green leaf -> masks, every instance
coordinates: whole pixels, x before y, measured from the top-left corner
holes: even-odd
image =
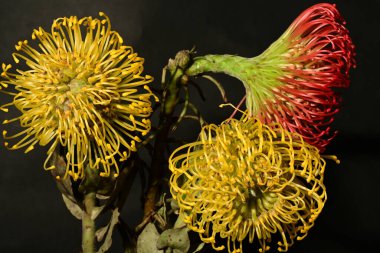
[[[157,241],[160,236],[154,224],[152,223],[148,223],[145,227],[144,229],[139,236],[137,240],[137,253],[162,253],[165,251],[157,249]]]
[[[183,220],[183,214],[180,213],[173,227],[174,228],[182,228],[186,227],[186,224]]]
[[[170,203],[171,207],[171,208],[175,214],[178,214],[179,212],[179,208],[178,204],[176,200],[172,199]]]
[[[115,225],[118,223],[120,214],[118,210],[118,208],[117,208],[113,210],[113,211],[111,219],[108,225],[106,226],[108,227],[106,236],[103,243],[97,252],[98,253],[103,253],[105,252],[111,247],[112,243],[112,236]],[[101,230],[100,232],[99,229],[96,233],[96,235],[98,239],[98,235],[100,239],[102,233],[106,233],[105,232]],[[99,234],[98,232],[99,230]]]
[[[194,249],[196,250],[191,253],[196,253],[201,251],[203,248],[205,244],[206,243],[200,243],[196,249]]]
[[[182,228],[178,228],[165,230],[160,236],[157,242],[157,248],[160,249],[164,249],[168,247],[172,248],[176,253],[187,253],[190,247],[190,240],[188,236],[188,231],[186,227]]]
[[[57,151],[56,150],[53,154],[51,162],[52,161],[51,165],[55,165],[55,169],[51,170],[50,171],[55,180],[56,183],[58,188],[61,193],[66,195],[66,197],[70,197],[73,201],[75,199],[74,196],[72,188],[72,184],[70,178],[71,177],[63,177],[66,173],[66,163],[63,157],[59,155]]]
[[[105,205],[98,207],[94,207],[91,213],[91,219],[94,220],[98,217],[98,215],[102,212],[105,207]]]
[[[95,234],[96,238],[98,242],[101,242],[106,234],[107,230],[108,232],[109,224],[107,224],[107,225],[98,229]]]
[[[74,217],[80,220],[82,219],[83,212],[84,212],[77,203],[72,200],[64,194],[62,194],[62,197],[65,204],[67,208]]]

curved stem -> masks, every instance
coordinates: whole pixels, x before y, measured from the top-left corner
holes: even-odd
[[[95,206],[96,195],[95,192],[90,192],[85,194],[84,199],[84,205],[85,209],[83,213],[82,220],[82,247],[83,253],[95,253],[95,221],[91,219],[91,213]]]
[[[258,104],[253,97],[259,98],[263,95],[260,93],[266,93],[265,86],[267,84],[259,84],[257,88],[253,87],[255,83],[255,79],[258,72],[265,70],[265,66],[260,66],[260,56],[249,58],[242,57],[235,55],[207,55],[194,58],[192,65],[187,69],[185,74],[189,76],[196,76],[203,75],[208,72],[219,73],[224,73],[241,81],[245,88],[246,92],[246,107],[249,115],[254,114],[258,111]],[[257,90],[261,91],[258,94]]]

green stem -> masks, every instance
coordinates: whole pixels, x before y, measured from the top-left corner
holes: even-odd
[[[193,62],[190,67],[186,71],[187,76],[194,76],[208,72],[220,73],[224,73],[231,76],[236,78],[241,79],[242,73],[241,74],[242,69],[246,69],[250,67],[255,62],[254,58],[247,58],[234,55],[207,55],[203,56],[195,57]],[[243,67],[242,65],[247,65]]]
[[[152,211],[154,211],[157,198],[160,193],[161,185],[164,174],[164,170],[166,161],[163,152],[167,144],[167,140],[173,121],[173,117],[172,117],[179,100],[179,94],[181,83],[181,79],[188,64],[190,58],[189,51],[180,51],[176,56],[174,60],[169,60],[168,68],[171,78],[167,84],[166,82],[162,102],[163,102],[162,109],[160,114],[158,130],[155,141],[152,158],[148,186],[148,190],[145,198],[144,209],[144,220],[151,215]]]
[[[83,253],[95,253],[95,222],[91,217],[92,210],[94,209],[95,205],[96,196],[95,192],[90,192],[85,194],[84,199],[84,207],[85,209],[83,213],[82,222],[82,247]]]
[[[250,115],[258,113],[258,100],[263,96],[267,96],[267,92],[266,83],[259,83],[257,86],[256,79],[261,76],[258,76],[258,73],[268,73],[266,66],[260,63],[263,59],[263,55],[251,58],[247,58],[234,55],[207,55],[194,58],[193,64],[186,70],[186,75],[191,76],[196,76],[208,72],[223,73],[238,79],[243,83],[246,91],[246,107]],[[269,70],[268,76],[272,76],[279,71],[277,70],[273,71]]]

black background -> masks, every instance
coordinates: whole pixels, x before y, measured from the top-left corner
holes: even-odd
[[[32,30],[40,26],[49,29],[53,19],[63,16],[98,16],[98,11],[103,11],[110,17],[114,29],[122,35],[126,44],[132,45],[139,54],[146,59],[145,72],[155,76],[158,86],[161,69],[176,52],[196,45],[198,53],[237,54],[244,56],[254,56],[260,53],[282,34],[297,15],[317,1],[246,1],[234,0],[228,1],[172,0],[168,1],[138,0],[63,0],[59,1],[45,0],[24,0],[10,1],[0,0],[0,62],[13,63],[11,55],[18,40],[30,39]],[[328,201],[320,217],[306,239],[295,244],[288,252],[323,252],[348,253],[368,251],[372,246],[376,247],[380,232],[378,187],[380,176],[379,157],[380,129],[379,125],[380,91],[378,78],[380,57],[379,24],[379,8],[375,1],[342,1],[334,1],[345,18],[357,50],[357,68],[352,73],[351,88],[342,91],[343,103],[334,125],[340,133],[325,152],[338,155],[342,162],[339,166],[329,162],[325,179],[328,195]],[[39,148],[25,155],[22,151],[9,151],[0,146],[0,252],[80,252],[81,224],[66,209],[50,175],[42,169],[46,148]],[[218,104],[223,103],[214,88],[206,82],[201,82],[206,88],[207,101],[203,102],[198,98],[194,98],[208,121],[218,123],[230,113],[230,109],[219,109]],[[137,181],[133,194],[122,212],[131,225],[136,225],[140,218],[139,189]],[[217,75],[226,87],[231,102],[237,103],[243,94],[243,85],[232,79]],[[190,140],[195,138],[197,132],[191,124],[178,130],[180,134]],[[111,252],[121,252],[120,240],[116,237]],[[10,100],[5,95],[1,95],[1,103]],[[1,121],[10,115],[0,114]]]

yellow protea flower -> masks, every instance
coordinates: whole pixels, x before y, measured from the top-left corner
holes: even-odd
[[[198,141],[182,146],[173,152],[169,160],[169,166],[172,173],[170,181],[171,193],[178,202],[180,213],[190,229],[198,233],[203,242],[211,243],[214,249],[223,250],[225,246],[216,246],[217,238],[227,238],[227,245],[229,252],[242,252],[242,242],[247,237],[251,243],[256,239],[260,245],[259,252],[265,252],[270,248],[269,244],[275,233],[279,233],[278,251],[287,251],[289,246],[293,244],[295,239],[300,240],[304,238],[320,213],[326,200],[326,194],[323,179],[325,167],[325,161],[320,156],[317,148],[303,141],[300,135],[286,131],[278,124],[268,126],[263,124],[255,118],[239,120],[232,119],[223,123],[219,126],[212,124],[204,127],[201,132]]]
[[[1,106],[2,110],[7,112],[10,105],[15,107],[22,113],[18,117],[4,121],[3,123],[19,122],[25,130],[9,136],[5,130],[3,134],[5,139],[19,139],[13,146],[6,141],[5,145],[10,149],[26,148],[25,152],[32,150],[37,143],[43,146],[51,143],[44,166],[47,170],[55,168],[48,163],[55,149],[60,146],[65,147],[67,167],[66,172],[75,179],[83,178],[83,169],[85,165],[98,170],[101,176],[118,175],[118,161],[127,159],[131,151],[136,151],[136,142],[141,141],[139,136],[144,136],[150,131],[151,125],[149,118],[152,112],[150,97],[154,96],[147,85],[154,79],[148,75],[142,75],[144,59],[138,56],[130,46],[123,45],[123,40],[117,32],[111,30],[110,19],[100,11],[101,18],[86,17],[79,19],[74,16],[55,19],[49,32],[40,27],[32,32],[32,39],[38,41],[38,47],[30,46],[27,40],[18,42],[13,58],[16,63],[25,62],[26,70],[17,69],[15,73],[10,73],[11,65],[2,64],[2,87],[14,86],[15,91],[2,91],[13,96],[13,102]]]

